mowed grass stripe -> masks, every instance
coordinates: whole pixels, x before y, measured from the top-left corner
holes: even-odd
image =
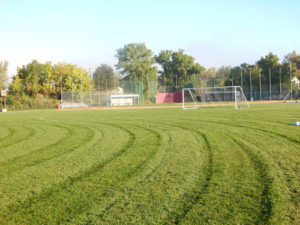
[[[134,143],[136,139],[135,134],[128,130],[116,125],[110,125],[116,127],[117,127],[127,132],[130,134],[130,138],[127,143],[127,144],[123,146],[121,150],[117,152],[105,161],[99,164],[98,164],[87,170],[82,172],[79,176],[70,178],[66,181],[53,187],[40,195],[36,196],[33,198],[29,199],[19,206],[17,207],[16,212],[21,208],[25,210],[30,210],[30,208],[35,207],[35,204],[42,205],[46,196],[54,198],[53,203],[58,204],[56,207],[50,205],[46,208],[42,207],[36,207],[42,211],[47,209],[52,210],[57,210],[59,204],[59,210],[62,214],[52,218],[49,221],[49,218],[43,220],[43,218],[34,218],[39,222],[52,224],[62,220],[63,221],[67,219],[66,215],[68,215],[72,212],[76,215],[83,211],[85,207],[89,208],[89,202],[84,201],[82,204],[74,204],[72,209],[66,205],[60,202],[64,203],[65,196],[68,192],[70,196],[68,200],[71,202],[72,197],[76,199],[73,200],[78,203],[78,200],[83,199],[79,196],[74,194],[67,191],[69,189],[76,188],[76,185],[87,185],[89,188],[89,183],[82,182],[90,178],[91,177],[95,179],[93,176],[94,173],[100,173],[102,168],[116,159],[125,153]],[[22,221],[26,222],[26,219],[28,223],[33,218],[23,218]],[[62,193],[60,201],[54,201],[57,197],[59,200],[59,193]],[[107,178],[107,179],[111,180],[111,177]],[[85,192],[82,194],[90,194]],[[49,201],[46,197],[46,202]],[[116,167],[121,166],[117,164]],[[42,214],[41,214],[41,216],[47,216]],[[84,188],[79,190],[85,190]],[[93,184],[90,185],[93,187]],[[65,213],[62,213],[64,211]]]
[[[146,175],[144,180],[140,179],[138,183],[133,179],[130,186],[126,185],[126,190],[117,192],[123,196],[123,201],[119,198],[113,206],[109,207],[109,211],[106,210],[105,214],[100,214],[102,224],[110,224],[114,222],[119,223],[141,223],[142,220],[145,224],[154,223],[162,223],[166,221],[171,210],[178,208],[182,201],[182,197],[185,193],[187,191],[192,188],[187,181],[197,182],[198,178],[198,170],[189,170],[192,166],[196,168],[203,167],[203,163],[200,157],[203,153],[199,152],[199,143],[191,133],[185,129],[174,127],[169,127],[170,138],[168,141],[168,153],[160,165],[156,163],[159,167],[155,167],[151,174],[144,174]],[[182,144],[193,147],[189,151],[194,152],[199,160],[192,162],[190,157],[187,157],[186,152],[181,151]],[[92,219],[84,221],[93,221],[97,216],[97,214],[93,216],[89,215]],[[154,124],[156,128],[164,126],[166,124]],[[192,141],[185,143],[181,141],[187,139]],[[158,193],[165,193],[165,195],[158,195]],[[182,134],[182,136],[178,136],[178,132]],[[182,168],[182,171],[175,168]],[[166,208],[167,204],[169,208]],[[152,212],[157,212],[156,214]]]
[[[3,201],[0,202],[0,208],[4,208],[8,205],[10,205],[15,202],[19,203],[25,201],[28,197],[36,195],[58,184],[67,180],[71,177],[77,176],[84,171],[89,169],[100,162],[110,158],[114,154],[116,154],[125,142],[128,135],[123,134],[124,131],[119,132],[119,130],[113,129],[103,125],[103,138],[99,132],[99,137],[96,136],[92,142],[88,143],[75,151],[73,151],[68,154],[64,154],[51,160],[48,160],[43,163],[36,166],[28,167],[19,173],[9,177],[1,179],[0,186],[0,196],[2,196]],[[114,132],[119,137],[112,138],[110,132]],[[110,142],[114,140],[114,144]]]
[[[299,224],[299,206],[297,205],[299,177],[299,142],[300,130],[295,127],[289,128],[288,124],[297,118],[297,105],[276,104],[265,106],[253,106],[250,110],[240,111],[232,109],[204,109],[184,111],[179,109],[166,109],[144,110],[56,112],[52,111],[28,112],[1,114],[0,121],[10,121],[21,125],[34,124],[36,132],[34,136],[15,145],[7,146],[6,150],[15,150],[13,146],[19,146],[12,158],[27,159],[29,163],[22,169],[21,163],[14,172],[11,166],[11,177],[3,170],[3,174],[8,177],[0,180],[0,223],[21,224],[141,224]],[[85,139],[83,145],[62,154],[53,145],[54,157],[48,147],[59,139],[49,139],[48,143],[40,146],[37,139],[46,127],[39,125],[44,123],[53,126],[57,124],[69,126],[71,130],[82,130],[77,125],[86,127],[93,137]],[[211,155],[211,175],[208,177],[209,154],[205,141],[209,143]],[[132,138],[129,130],[134,136],[134,141],[125,151],[118,155]],[[29,142],[38,145],[28,150]],[[63,136],[67,132],[58,128]],[[43,159],[42,152],[47,153]],[[78,142],[74,139],[74,146]],[[201,188],[205,189],[200,193]]]
[[[210,146],[213,157],[214,166],[212,168],[211,176],[209,180],[210,185],[205,184],[203,188],[204,191],[195,189],[194,192],[197,193],[191,201],[194,204],[190,204],[189,207],[184,207],[184,214],[176,220],[170,222],[175,223],[184,223],[187,221],[194,221],[191,223],[197,223],[199,224],[211,222],[212,223],[220,223],[224,218],[221,216],[216,217],[214,214],[219,213],[212,208],[216,205],[227,204],[228,209],[226,210],[230,212],[229,208],[240,208],[240,210],[236,210],[233,214],[230,215],[232,223],[239,223],[243,221],[253,221],[256,214],[251,213],[241,209],[240,202],[236,201],[227,203],[226,200],[228,194],[232,195],[233,190],[232,190],[235,186],[234,177],[227,177],[226,184],[222,178],[225,175],[220,175],[227,172],[226,166],[230,161],[230,164],[239,164],[236,160],[241,153],[234,150],[234,155],[231,150],[232,143],[228,146],[229,139],[223,147],[217,146],[214,144]],[[204,130],[202,126],[196,126],[199,124],[193,124],[193,127],[198,127],[198,132],[201,130],[207,134],[211,134],[207,138],[211,139],[212,134],[214,138],[219,138],[224,140],[228,139],[226,136],[219,132],[217,132],[213,129],[206,127]],[[220,192],[220,190],[224,189],[223,195],[216,203],[216,199],[211,199],[211,195]],[[257,209],[260,206],[255,204],[256,199],[252,199],[253,202]],[[226,157],[222,158],[222,154],[226,155]],[[245,157],[242,152],[242,154],[240,157]],[[224,152],[224,147],[226,147],[226,151]],[[249,203],[252,201],[248,198]],[[233,158],[228,158],[229,155]],[[250,167],[249,169],[251,171]]]
[[[26,140],[35,135],[36,131],[30,127],[28,126],[23,126],[25,125],[20,126],[20,124],[11,124],[7,125],[7,123],[3,123],[2,126],[8,127],[10,128],[12,132],[10,136],[1,140],[0,151],[0,152],[2,155],[4,151],[5,153],[6,148],[12,145],[14,145]]]
[[[9,137],[11,137],[16,131],[16,130],[10,127],[8,127],[3,124],[2,125],[0,128],[0,143],[1,143],[6,139]]]
[[[278,145],[282,144],[282,141],[264,135],[260,143],[257,141],[265,131],[257,130],[256,132],[246,129],[242,129],[240,125],[238,130],[231,130],[228,125],[221,125],[218,123],[212,124],[212,122],[203,122],[203,124],[209,124],[209,126],[213,126],[217,129],[221,128],[231,136],[245,151],[249,153],[251,158],[253,158],[255,163],[258,163],[258,168],[266,168],[272,176],[268,175],[262,170],[261,172],[265,186],[263,193],[264,198],[261,200],[262,208],[260,219],[260,224],[273,223],[282,223],[288,219],[292,220],[286,223],[288,224],[293,220],[295,223],[296,209],[299,206],[296,200],[300,196],[296,193],[300,183],[296,181],[298,179],[293,179],[293,184],[290,183],[285,175],[286,171],[282,171],[282,165],[286,164],[287,167],[289,163],[281,156],[274,157],[275,154],[282,149],[278,148],[277,150],[269,147],[273,145],[278,141]],[[251,135],[252,139],[246,138],[250,133]],[[257,157],[254,157],[254,155],[256,151]],[[290,191],[285,190],[287,186]],[[292,202],[295,206],[290,206]],[[271,196],[275,197],[273,200]]]
[[[76,125],[54,125],[44,124],[49,135],[45,133],[38,143],[33,142],[32,144],[38,146],[40,142],[47,143],[31,151],[26,154],[7,160],[0,165],[0,177],[4,175],[11,176],[11,173],[15,173],[20,170],[24,170],[26,167],[35,166],[46,161],[53,159],[69,152],[74,151],[84,145],[91,142],[95,135],[95,132],[91,129],[87,127]]]

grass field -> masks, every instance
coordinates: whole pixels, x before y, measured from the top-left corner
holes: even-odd
[[[195,110],[183,110],[179,108],[163,109],[141,109],[90,111],[29,111],[4,113],[0,114],[0,224],[300,224],[300,126],[289,125],[300,118],[300,104],[278,104],[254,105],[248,110],[236,110],[232,108],[202,108]]]

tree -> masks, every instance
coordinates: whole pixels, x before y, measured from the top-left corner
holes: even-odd
[[[285,57],[284,63],[286,63],[290,65],[293,73],[293,76],[295,76],[299,78],[300,78],[300,55],[297,54],[296,51],[292,51],[294,52],[290,53],[286,56]]]
[[[93,85],[90,77],[86,71],[76,66],[76,65],[64,63],[57,63],[57,64],[53,66],[53,70],[56,89],[56,95],[59,96],[61,91],[74,91],[72,92],[88,91],[91,89],[93,89]]]
[[[8,63],[7,61],[0,61],[0,88],[1,90],[6,88],[7,83],[8,79],[7,73]]]
[[[97,67],[97,68],[93,74],[93,79],[95,86],[97,90],[104,89],[113,89],[113,88],[118,86],[119,80],[115,75],[113,68],[106,64],[102,64],[101,66]]]
[[[260,57],[262,58],[257,62],[258,67],[261,69],[261,73],[262,83],[269,83],[269,72],[271,72],[271,83],[273,80],[273,84],[275,82],[277,83],[279,75],[278,73],[280,65],[278,61],[279,61],[279,59],[276,55],[271,52],[269,54],[264,57]]]
[[[157,63],[160,64],[163,70],[159,71],[160,76],[159,80],[162,85],[173,86],[185,86],[192,83],[192,86],[195,86],[200,81],[200,76],[204,71],[206,69],[199,64],[194,62],[194,58],[186,54],[185,55],[183,50],[179,50],[175,52],[168,50],[162,50],[159,55],[155,57]]]
[[[47,62],[44,64],[40,63],[36,60],[32,60],[32,62],[19,68],[17,74],[13,77],[13,81],[10,85],[9,88],[12,94],[19,95],[23,95],[23,94],[35,97],[39,94],[46,96],[51,96],[55,98],[59,98],[61,91],[87,91],[92,87],[90,78],[87,72],[80,68],[75,65],[63,63],[58,63],[52,66],[51,62]]]
[[[116,64],[117,70],[120,70],[121,74],[129,80],[136,81],[143,81],[143,93],[146,100],[148,99],[148,81],[157,81],[157,68],[154,66],[155,62],[152,51],[148,49],[144,43],[132,43],[130,44],[124,45],[124,47],[117,50],[116,58],[118,59],[118,64]]]

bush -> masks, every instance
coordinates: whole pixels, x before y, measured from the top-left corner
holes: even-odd
[[[32,97],[24,95],[22,96],[8,96],[7,99],[7,108],[10,110],[19,110],[38,109],[51,109],[56,108],[58,101],[57,99],[46,98],[40,97]]]

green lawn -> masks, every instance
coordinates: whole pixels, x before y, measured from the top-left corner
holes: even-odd
[[[195,110],[183,110],[179,108],[163,109],[139,109],[92,111],[31,111],[0,113],[0,224],[300,224],[300,126],[292,126],[293,121],[300,121],[300,104],[278,104],[253,105],[247,110],[236,110],[232,108],[202,108]]]

